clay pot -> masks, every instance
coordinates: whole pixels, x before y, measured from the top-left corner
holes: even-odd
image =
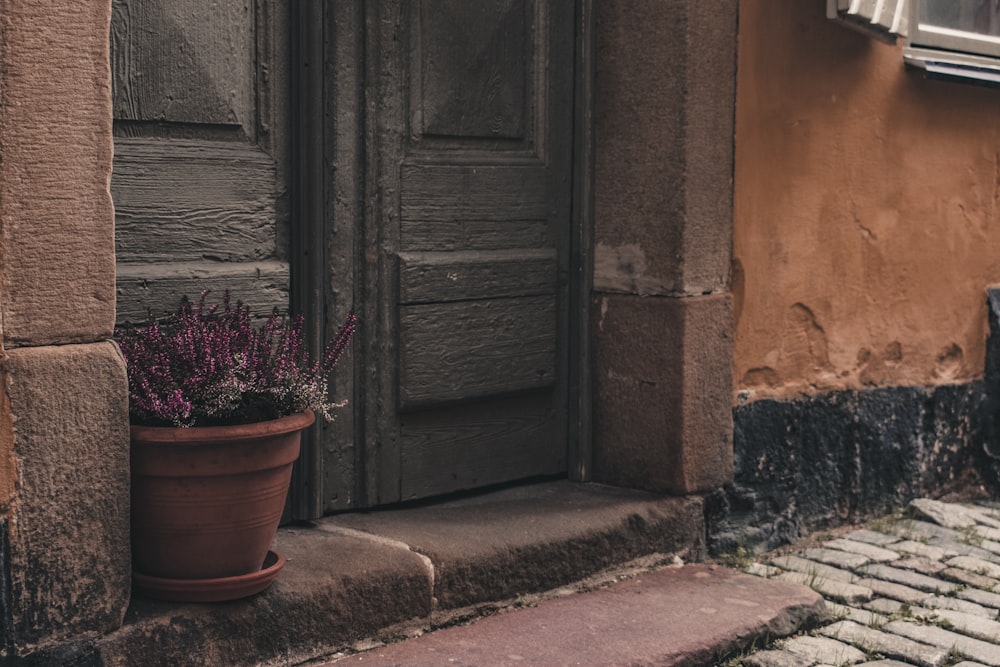
[[[236,426],[182,428],[131,426],[132,522],[133,566],[138,578],[171,580],[177,589],[176,580],[214,580],[237,579],[260,571],[273,541],[285,504],[293,464],[299,453],[301,432],[316,420],[311,410],[272,421]]]

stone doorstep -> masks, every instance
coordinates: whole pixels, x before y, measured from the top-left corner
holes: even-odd
[[[173,604],[133,598],[122,629],[93,641],[90,650],[102,666],[165,665],[293,665],[379,640],[396,638],[494,611],[523,597],[551,591],[645,557],[659,554],[658,563],[676,556],[688,561],[704,557],[703,505],[700,497],[670,498],[607,486],[560,481],[524,486],[423,506],[326,517],[311,526],[281,528],[274,547],[288,559],[285,569],[269,590],[245,600],[212,604]]]
[[[721,566],[696,564],[652,570],[594,591],[542,601],[536,606],[510,611],[356,654],[340,657],[315,667],[346,667],[357,664],[369,667],[439,667],[447,665],[494,667],[597,665],[608,667],[703,667],[722,664],[729,656],[748,648],[753,642],[784,637],[828,619],[822,597],[803,586],[754,577]],[[849,646],[821,638],[800,637],[801,651],[838,665],[860,652]]]

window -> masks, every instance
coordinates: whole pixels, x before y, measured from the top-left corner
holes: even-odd
[[[827,0],[827,15],[880,38],[895,42],[897,37],[905,38],[904,60],[907,64],[925,69],[928,77],[961,80],[1000,86],[1000,0]]]
[[[906,0],[828,0],[827,14],[830,19],[838,19],[851,26],[895,44],[897,35],[906,36]]]

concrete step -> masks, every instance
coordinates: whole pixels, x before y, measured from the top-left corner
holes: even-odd
[[[701,498],[671,498],[599,485],[562,481],[525,486],[428,505],[329,517],[307,527],[281,528],[274,548],[287,558],[287,566],[269,590],[246,600],[214,604],[172,604],[134,598],[123,627],[76,652],[106,666],[207,665],[293,665],[355,648],[361,643],[389,639],[496,612],[525,598],[643,560],[644,565],[682,560],[697,561],[704,557],[704,518]]]
[[[618,666],[697,667],[721,664],[726,658],[758,641],[787,636],[825,620],[827,614],[821,597],[803,586],[749,576],[720,566],[692,565],[650,571],[595,591],[544,601],[531,608],[523,608],[323,663],[321,667],[346,667],[360,664],[369,667],[438,667],[445,665],[496,667],[545,666]]]

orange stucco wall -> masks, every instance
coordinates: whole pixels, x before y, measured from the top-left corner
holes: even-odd
[[[872,386],[930,385],[968,381],[982,376],[987,325],[985,288],[1000,283],[1000,90],[926,80],[921,70],[905,70],[900,48],[874,40],[826,19],[822,0],[741,0],[737,96],[733,289],[737,315],[734,373],[735,390],[742,400]]]

